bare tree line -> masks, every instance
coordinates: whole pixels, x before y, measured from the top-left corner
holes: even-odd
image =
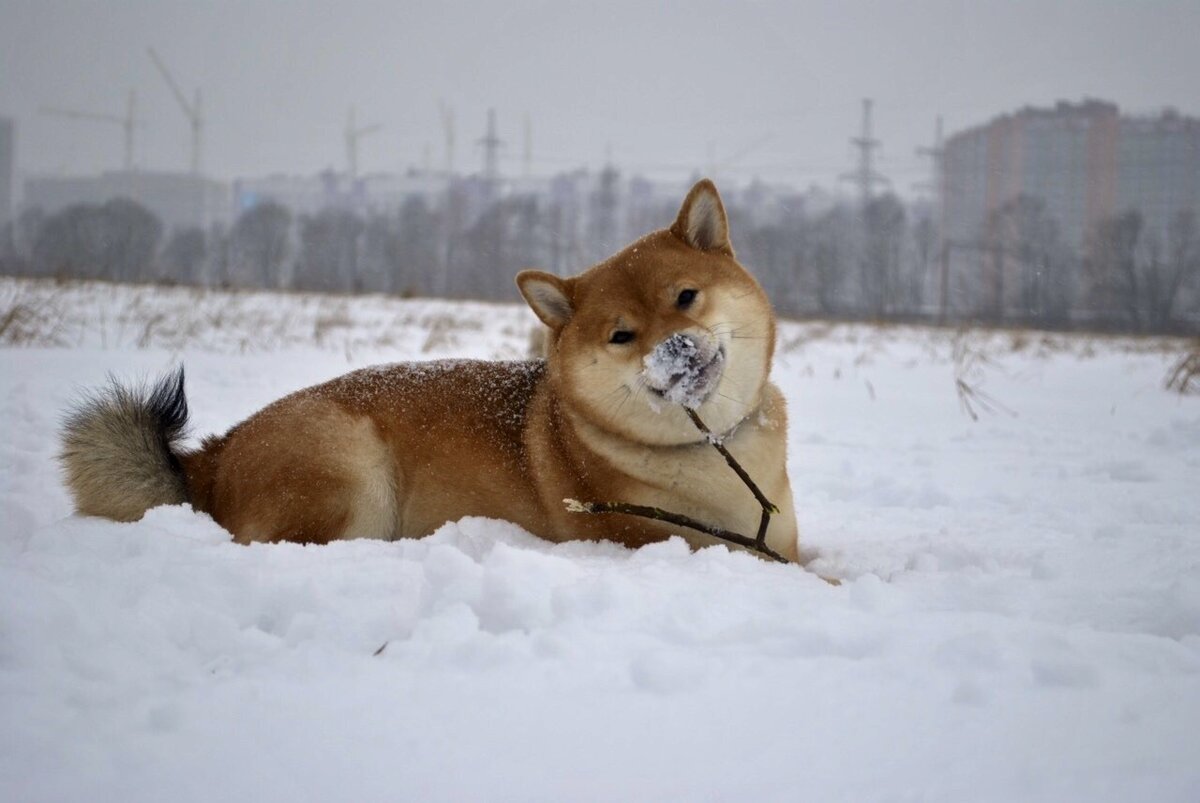
[[[583,193],[564,182],[548,194],[473,196],[467,183],[454,184],[440,197],[411,196],[389,214],[332,208],[301,216],[269,200],[244,211],[228,228],[166,230],[153,213],[130,200],[114,199],[102,205],[74,205],[50,216],[30,209],[0,234],[0,272],[12,275],[175,283],[205,286],[514,300],[513,274],[531,266],[569,275],[605,257],[636,235],[669,224],[676,205],[645,194],[621,196],[617,171],[607,171]],[[927,205],[907,205],[891,193],[873,198],[867,205],[815,204],[799,193],[764,206],[749,192],[726,197],[739,259],[758,275],[782,314],[801,317],[984,323],[1147,332],[1200,332],[1200,228],[1195,210],[1180,210],[1164,228],[1154,228],[1134,209],[1099,222],[1082,249],[1067,243],[1042,199],[1021,195],[991,213],[975,238],[963,241],[940,237],[936,210]]]

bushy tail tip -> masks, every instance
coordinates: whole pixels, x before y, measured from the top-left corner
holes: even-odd
[[[66,416],[62,429],[60,461],[78,513],[123,521],[138,521],[148,509],[159,505],[184,503],[188,499],[186,480],[175,448],[184,435],[189,413],[184,388],[184,372],[182,366],[150,385],[124,386],[111,377],[108,386],[82,397]]]

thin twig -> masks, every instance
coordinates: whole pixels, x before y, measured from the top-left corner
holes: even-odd
[[[720,439],[715,436],[694,410],[684,407],[686,412],[694,424],[707,438],[709,442],[724,458],[728,464],[748,487],[764,510],[774,513],[779,513],[778,508],[768,500],[753,480],[724,446]]]
[[[727,463],[749,489],[759,503],[762,510],[759,526],[756,536],[756,540],[759,544],[764,545],[771,514],[779,512],[779,508],[769,501],[749,475],[725,447],[720,439],[716,437],[693,409],[684,407],[696,427],[705,434],[710,444],[723,456]]]

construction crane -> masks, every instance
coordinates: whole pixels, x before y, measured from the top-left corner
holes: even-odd
[[[133,167],[134,149],[134,131],[137,123],[136,116],[136,94],[131,90],[128,95],[125,115],[110,114],[47,106],[40,108],[40,112],[46,115],[76,120],[83,120],[118,125],[123,129],[124,145],[124,171],[131,171]]]
[[[196,89],[193,96],[193,100],[190,104],[184,94],[161,59],[153,48],[148,48],[148,54],[167,84],[188,121],[191,129],[191,173],[198,176],[201,171],[201,163],[203,118],[200,89]]]
[[[358,148],[359,140],[366,136],[376,132],[382,128],[381,124],[376,123],[358,127],[356,123],[355,108],[351,106],[348,113],[346,128],[344,134],[350,180],[356,180],[358,173]]]

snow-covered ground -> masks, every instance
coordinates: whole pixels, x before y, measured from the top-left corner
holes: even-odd
[[[844,580],[837,588],[804,571],[713,548],[691,555],[679,539],[633,552],[605,544],[548,545],[504,522],[466,519],[418,542],[235,546],[214,522],[185,508],[159,508],[134,525],[73,518],[54,463],[58,416],[76,391],[105,378],[149,376],[184,361],[196,435],[222,430],[283,393],[372,362],[457,356],[513,358],[526,352],[533,316],[517,306],[28,284],[0,280],[5,346],[0,349],[0,798],[14,801],[435,800],[1200,801],[1200,762],[1193,738],[1200,721],[1200,400],[1161,389],[1181,342],[785,324],[773,376],[790,402],[790,466],[804,548],[818,572]],[[965,412],[955,379],[973,402],[978,421]]]

